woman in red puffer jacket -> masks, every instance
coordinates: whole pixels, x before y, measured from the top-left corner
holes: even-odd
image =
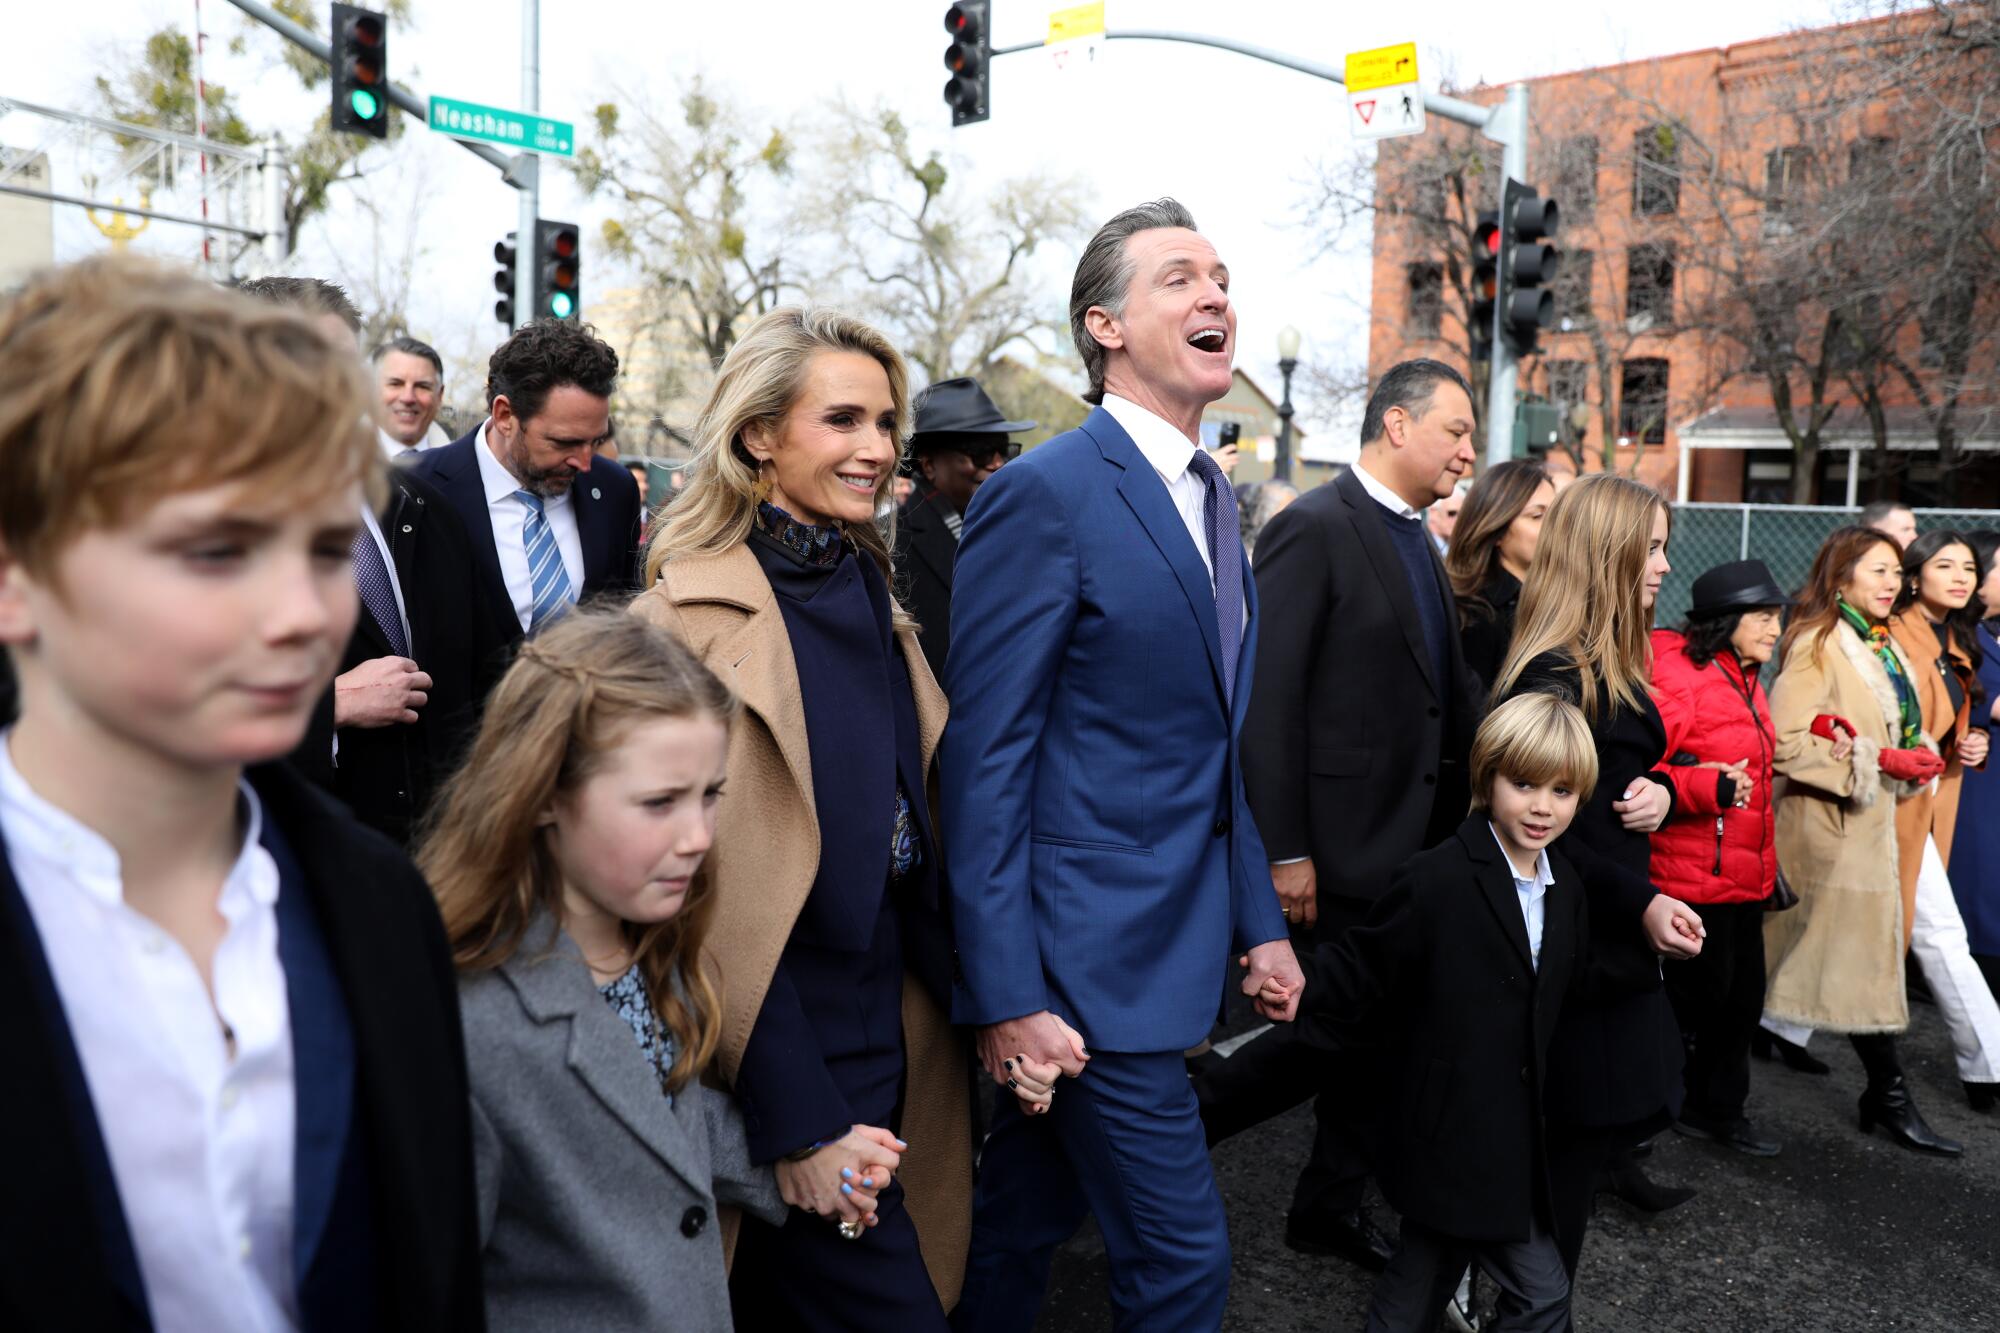
[[[1756,1131],[1746,1116],[1750,1043],[1762,1011],[1765,986],[1763,916],[1777,876],[1771,793],[1774,732],[1758,670],[1770,659],[1781,632],[1781,609],[1790,602],[1759,560],[1720,565],[1697,578],[1687,624],[1681,632],[1654,630],[1652,685],[1668,737],[1665,770],[1676,786],[1672,817],[1651,836],[1651,878],[1660,891],[1698,906],[1707,931],[1700,956],[1665,969],[1665,984],[1687,1047],[1680,1132],[1756,1156],[1775,1156],[1780,1145]]]

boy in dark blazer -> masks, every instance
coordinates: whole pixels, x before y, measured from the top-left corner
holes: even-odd
[[[0,1034],[0,1139],[13,1147],[0,1204],[0,1327],[11,1329],[475,1330],[482,1327],[467,1083],[453,971],[436,907],[409,860],[275,760],[296,747],[353,627],[358,598],[348,559],[381,469],[360,362],[302,316],[141,261],[105,257],[40,276],[0,311],[0,521],[0,638],[19,669],[20,720],[0,733]]]
[[[1430,1330],[1469,1262],[1478,1264],[1502,1288],[1496,1330],[1557,1330],[1568,1326],[1569,1285],[1551,1229],[1541,1105],[1544,1059],[1564,997],[1578,976],[1587,936],[1584,895],[1574,867],[1550,848],[1596,783],[1597,761],[1588,727],[1577,708],[1552,695],[1525,695],[1494,710],[1475,736],[1469,765],[1475,809],[1451,838],[1405,862],[1365,923],[1302,961],[1308,978],[1300,1015],[1300,1039],[1324,1050],[1378,1053],[1386,1082],[1377,1173],[1385,1196],[1402,1217],[1401,1242],[1375,1289],[1366,1327],[1373,1333]]]

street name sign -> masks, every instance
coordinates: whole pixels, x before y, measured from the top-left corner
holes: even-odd
[[[1416,44],[1406,43],[1346,55],[1344,81],[1348,94],[1351,133],[1358,139],[1377,139],[1422,133],[1425,127],[1424,97],[1418,80]]]
[[[521,150],[566,157],[573,156],[575,141],[574,126],[570,123],[450,98],[432,96],[429,100],[428,124],[431,129],[457,138],[489,142]]]

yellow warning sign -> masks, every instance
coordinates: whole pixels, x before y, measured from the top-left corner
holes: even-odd
[[[1100,36],[1105,33],[1105,4],[1102,0],[1093,3],[1078,5],[1054,11],[1051,15],[1048,35],[1044,45],[1054,45],[1095,35]]]
[[[1412,42],[1348,54],[1345,58],[1345,85],[1350,93],[1370,90],[1401,84],[1412,84],[1418,81],[1416,44]]]

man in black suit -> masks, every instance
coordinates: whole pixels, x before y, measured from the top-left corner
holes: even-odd
[[[361,610],[334,683],[322,698],[292,762],[311,779],[344,802],[362,822],[404,843],[476,722],[478,702],[500,668],[498,649],[505,641],[491,617],[463,593],[474,576],[472,549],[463,525],[435,488],[392,468],[388,504],[380,514],[366,513],[352,550]],[[301,311],[359,361],[361,314],[340,286],[312,277],[269,277],[240,284],[242,293]],[[422,343],[400,338],[377,353],[427,363],[398,349],[410,345],[436,358]]]
[[[899,596],[920,624],[920,644],[934,676],[942,682],[949,643],[952,575],[965,509],[982,483],[1007,461],[1019,455],[1020,446],[1009,441],[1009,433],[1033,429],[1037,423],[1008,421],[974,379],[962,377],[933,383],[917,396],[915,430],[908,448],[920,479],[899,512],[894,551]]]
[[[390,469],[389,500],[376,525],[388,548],[396,607],[382,601],[379,586],[372,600],[387,614],[377,614],[367,595],[332,688],[323,697],[292,762],[322,787],[341,799],[362,822],[403,843],[469,742],[486,689],[497,679],[509,636],[481,599],[465,595],[478,570],[463,523],[440,491],[400,467]]]
[[[1404,860],[1450,835],[1468,808],[1465,764],[1480,705],[1462,658],[1451,588],[1424,523],[1424,507],[1447,495],[1475,463],[1470,387],[1456,369],[1428,359],[1403,362],[1384,374],[1365,408],[1360,461],[1333,483],[1308,493],[1271,520],[1259,537],[1254,571],[1261,603],[1273,609],[1260,631],[1257,671],[1241,748],[1249,803],[1267,848],[1285,916],[1307,941],[1330,942],[1361,921]],[[1288,1215],[1286,1243],[1301,1252],[1337,1254],[1378,1270],[1390,1249],[1360,1204],[1367,1171],[1348,1112],[1329,1091],[1315,1102],[1320,1129]],[[1324,1060],[1280,1028],[1205,1071],[1198,1084],[1211,1143],[1295,1104],[1331,1078]]]
[[[489,417],[467,435],[445,447],[423,453],[410,464],[413,474],[441,491],[466,526],[478,571],[470,588],[510,643],[530,634],[577,602],[602,593],[624,597],[636,592],[640,503],[636,483],[618,462],[595,452],[612,434],[609,406],[618,371],[618,356],[588,326],[546,318],[523,326],[495,350],[490,359],[486,387]]]

